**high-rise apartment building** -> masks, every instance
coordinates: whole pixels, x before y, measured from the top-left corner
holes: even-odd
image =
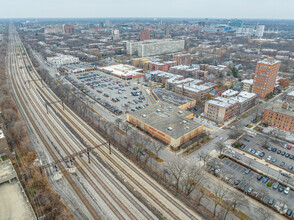
[[[71,34],[75,33],[75,26],[71,25],[67,25],[67,24],[63,26],[64,32],[66,34]]]
[[[141,30],[140,33],[140,41],[149,40],[150,38],[150,30]]]
[[[281,62],[273,59],[272,58],[268,58],[258,62],[256,66],[255,74],[253,83],[252,92],[258,95],[259,98],[264,99],[270,94],[273,93],[276,81],[276,79],[278,75],[279,69]]]

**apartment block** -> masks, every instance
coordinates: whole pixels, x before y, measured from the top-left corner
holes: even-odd
[[[191,64],[191,54],[189,53],[184,53],[182,54],[178,54],[174,55],[173,60],[177,62],[177,65],[183,65],[190,66]]]
[[[241,90],[244,91],[250,92],[252,91],[253,83],[253,79],[248,79],[250,80],[245,79],[247,80],[242,80],[241,83]]]
[[[258,95],[259,98],[264,99],[274,91],[276,80],[279,70],[281,62],[273,59],[272,58],[268,58],[258,62],[256,66],[255,74],[253,84],[252,92]]]
[[[136,42],[130,41],[126,43],[126,46],[127,54],[133,56],[133,55],[137,55],[140,57],[151,56],[164,54],[169,53],[184,51],[185,41],[183,40],[161,39],[163,40],[148,40]]]
[[[176,61],[159,62],[156,62],[150,61],[148,66],[148,70],[151,71],[158,71],[156,70],[163,71],[169,71],[171,67],[177,66],[176,65]]]
[[[286,102],[290,103],[294,103],[294,91],[291,92],[286,95]]]
[[[141,30],[140,33],[140,41],[150,40],[150,30]]]
[[[278,101],[271,104],[271,105],[266,108],[265,108],[262,121],[267,124],[287,131],[294,132],[294,110],[293,105],[288,103],[284,103],[280,101]]]

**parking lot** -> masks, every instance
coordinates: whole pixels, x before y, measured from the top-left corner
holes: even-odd
[[[294,218],[292,211],[294,208],[293,200],[294,198],[294,193],[290,189],[288,193],[285,185],[276,182],[267,177],[255,172],[248,168],[236,163],[228,158],[222,159],[215,159],[215,164],[214,165],[216,168],[215,172],[218,176],[222,177],[223,180],[228,182],[237,187],[245,193],[254,197],[275,208],[280,211],[283,211],[284,215],[289,209],[288,215],[291,211],[291,217]]]
[[[139,80],[123,80],[114,76],[103,73],[99,71],[91,71],[91,72],[69,75],[65,78],[70,82],[76,87],[91,97],[98,102],[103,106],[115,114],[120,115],[128,111],[135,111],[142,108],[145,108],[148,104],[142,91],[142,86],[136,82]]]
[[[294,148],[290,145],[285,143],[281,143],[276,141],[274,142],[270,141],[266,143],[263,137],[257,136],[254,138],[252,138],[248,136],[244,136],[239,142],[241,142],[244,144],[241,147],[242,150],[246,151],[251,154],[263,159],[268,162],[273,164],[290,172],[294,172],[293,168],[294,162]],[[264,144],[266,144],[267,145],[265,147]]]

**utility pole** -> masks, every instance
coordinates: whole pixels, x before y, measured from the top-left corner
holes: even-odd
[[[91,163],[90,158],[90,152],[87,152],[88,156],[88,163],[90,164]]]

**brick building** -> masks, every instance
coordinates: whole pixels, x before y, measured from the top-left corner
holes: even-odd
[[[256,66],[255,74],[253,84],[252,92],[258,95],[259,98],[264,99],[274,91],[276,80],[279,70],[281,62],[273,59],[272,58],[268,58],[258,62]]]
[[[65,35],[66,34],[71,34],[75,33],[75,26],[73,25],[67,25],[69,24],[63,26],[63,27]]]
[[[150,30],[141,30],[140,33],[140,41],[149,40],[150,40]]]
[[[156,62],[150,61],[148,65],[148,70],[151,71],[158,71],[156,70],[163,71],[169,71],[171,67],[177,66],[176,65],[176,61],[159,62]]]
[[[189,53],[182,53],[184,54],[180,54],[174,55],[173,60],[177,62],[177,65],[183,65],[190,66],[191,64],[191,54]]]
[[[284,130],[294,132],[294,114],[293,109],[294,111],[293,105],[292,105],[288,103],[284,103],[280,101],[278,101],[271,104],[271,105],[266,108],[265,108],[262,121],[267,124]]]
[[[293,103],[294,103],[294,91],[291,92],[286,95],[286,102]]]
[[[279,86],[284,87],[284,88],[289,86],[290,81],[289,78],[282,78],[278,80],[279,84]]]

